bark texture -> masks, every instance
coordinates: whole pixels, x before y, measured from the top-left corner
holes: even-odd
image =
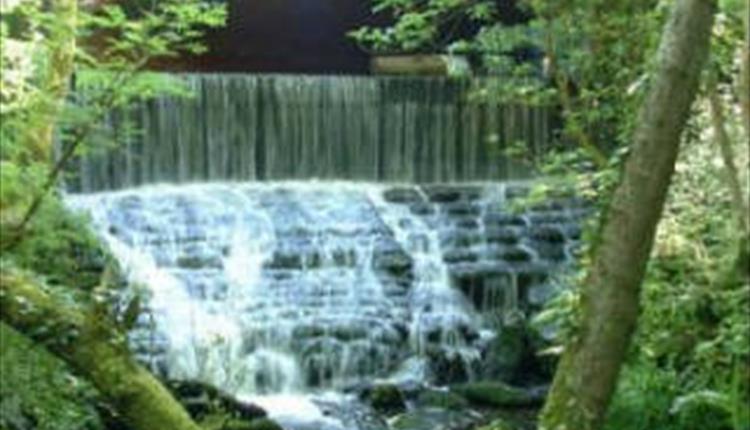
[[[723,104],[715,82],[708,88],[708,96],[710,108],[712,127],[714,130],[714,134],[725,168],[725,179],[731,194],[733,207],[738,221],[738,225],[743,236],[750,236],[750,219],[748,219],[748,209],[745,199],[746,194],[742,188],[739,171],[735,163],[735,155],[731,140],[727,131]]]
[[[111,327],[106,321],[95,313],[73,308],[51,297],[40,282],[24,274],[4,269],[0,275],[0,319],[48,349],[68,363],[76,372],[93,383],[104,397],[108,400],[133,430],[196,430],[200,429],[190,418],[181,405],[174,400],[169,393],[151,374],[134,362],[125,344],[123,336]]]
[[[675,3],[670,19],[662,34],[657,65],[648,94],[641,108],[630,155],[626,163],[621,181],[614,193],[610,207],[603,221],[600,238],[582,294],[582,325],[576,338],[570,341],[563,354],[541,420],[541,428],[545,430],[596,430],[602,427],[638,317],[640,289],[656,231],[673,173],[682,131],[697,90],[701,72],[707,56],[716,2],[711,0],[680,0]]]

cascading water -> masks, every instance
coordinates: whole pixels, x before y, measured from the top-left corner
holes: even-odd
[[[140,359],[166,378],[205,381],[242,397],[250,396],[290,430],[372,430],[359,419],[326,416],[321,405],[344,411],[352,407],[348,400],[324,395],[375,380],[443,384],[497,376],[496,355],[506,353],[500,334],[506,325],[537,308],[549,292],[549,274],[568,262],[581,233],[577,225],[586,212],[585,204],[570,198],[550,201],[516,214],[513,203],[528,192],[529,182],[507,180],[527,176],[528,171],[501,155],[500,149],[521,140],[538,152],[548,147],[550,112],[546,109],[472,102],[468,82],[443,79],[400,78],[191,75],[185,78],[198,96],[191,100],[165,98],[110,116],[116,130],[127,116],[144,130],[142,137],[131,137],[120,150],[84,157],[68,184],[70,206],[90,215],[94,225],[133,282],[145,294],[147,307],[131,340]]]
[[[77,170],[78,176],[69,181],[69,188],[87,192],[163,182],[282,180],[311,178],[379,182],[420,182],[443,183],[462,181],[504,180],[528,177],[528,168],[504,155],[504,150],[520,141],[537,154],[550,147],[552,115],[551,108],[520,105],[503,105],[475,97],[480,82],[442,78],[327,76],[310,76],[202,74],[183,77],[195,98],[163,97],[111,116],[112,127],[125,137],[117,149],[85,157]],[[122,131],[134,127],[144,130],[136,135]]]
[[[506,197],[526,186],[509,184],[418,187],[336,182],[229,183],[151,186],[115,192],[68,196],[69,205],[88,214],[134,283],[146,288],[152,329],[136,330],[133,341],[145,361],[171,378],[203,380],[240,395],[304,393],[322,389],[339,389],[367,380],[403,376],[404,369],[414,365],[427,373],[410,376],[440,383],[474,378],[487,344],[499,326],[492,323],[495,315],[522,311],[534,286],[545,281],[546,274],[566,261],[577,238],[574,226],[584,210],[570,206],[542,207],[525,215],[509,215]]]

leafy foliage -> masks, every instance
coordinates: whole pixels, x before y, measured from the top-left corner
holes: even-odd
[[[697,106],[686,137],[686,150],[678,164],[678,172],[643,289],[643,313],[634,348],[611,411],[608,428],[615,430],[646,429],[724,429],[745,430],[750,428],[750,354],[750,315],[750,285],[735,269],[740,236],[726,181],[727,173],[711,134],[707,105]],[[560,105],[564,127],[559,140],[566,145],[548,151],[541,159],[518,145],[506,143],[509,154],[537,166],[542,174],[555,176],[577,188],[578,193],[603,208],[612,189],[617,183],[637,116],[635,112],[650,79],[651,63],[658,33],[670,2],[650,0],[615,2],[603,0],[571,0],[560,2],[532,0],[521,3],[533,12],[533,17],[526,25],[508,26],[489,19],[472,40],[457,41],[453,47],[482,56],[481,72],[503,78],[484,81],[474,96],[501,101]],[[745,5],[737,0],[722,1],[712,49],[712,69],[730,112],[737,112],[739,59]],[[361,29],[353,35],[361,41],[405,48],[394,41],[406,36],[404,14],[417,10],[428,16],[441,10],[431,3],[405,0],[400,2],[375,2],[376,6],[395,9],[396,24],[383,30]],[[537,319],[540,326],[556,325],[562,340],[577,335],[580,301],[577,288],[561,293]],[[596,221],[587,228],[578,270],[561,281],[571,285],[581,285],[597,242]],[[739,115],[732,115],[728,126],[741,172],[750,171]],[[421,38],[434,37],[440,30],[422,24]],[[518,52],[541,53],[520,60]],[[747,192],[748,177],[739,178]],[[560,351],[554,344],[547,352]]]
[[[484,0],[437,0],[425,1],[403,0],[375,0],[372,9],[374,13],[389,13],[396,18],[394,26],[385,28],[373,27],[363,27],[350,32],[350,36],[364,48],[376,52],[440,52],[446,49],[455,49],[462,47],[462,42],[456,39],[455,32],[463,25],[470,23],[489,23],[496,13],[494,1]]]
[[[0,34],[2,46],[2,85],[0,95],[0,222],[3,271],[16,267],[35,273],[56,299],[90,309],[109,324],[115,323],[111,302],[109,258],[86,227],[85,220],[70,214],[60,200],[56,190],[67,164],[78,155],[115,144],[123,137],[111,134],[104,120],[113,110],[126,109],[132,103],[166,93],[189,95],[178,80],[142,71],[152,61],[185,53],[202,53],[205,48],[202,42],[205,31],[223,23],[225,12],[223,7],[197,0],[148,2],[150,6],[137,8],[110,4],[85,10],[63,9],[61,5],[74,6],[76,2],[48,2],[25,0],[7,15],[4,8]],[[0,427],[20,429],[93,430],[103,427],[91,405],[98,398],[94,390],[70,374],[66,366],[39,346],[33,345],[3,324],[0,328],[2,379],[1,390]],[[56,125],[57,155],[35,153],[41,129]],[[69,78],[64,61],[69,54],[73,61],[75,92],[70,92],[56,84],[60,80],[65,87]]]

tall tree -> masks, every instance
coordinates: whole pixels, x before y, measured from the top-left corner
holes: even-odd
[[[678,0],[662,35],[658,55],[658,63],[651,79],[651,85],[639,113],[639,121],[633,135],[631,151],[601,227],[599,241],[593,249],[593,260],[582,291],[582,316],[580,330],[568,343],[561,359],[541,420],[541,428],[547,430],[596,430],[602,427],[631,338],[637,323],[641,285],[675,166],[682,131],[697,91],[701,73],[708,54],[711,31],[716,3],[712,0]]]
[[[2,99],[2,141],[0,156],[3,183],[0,198],[0,320],[43,346],[69,364],[71,368],[91,382],[133,430],[199,430],[183,408],[149,372],[135,362],[125,343],[121,329],[97,307],[94,301],[72,305],[49,294],[50,287],[41,281],[39,275],[15,269],[17,262],[12,248],[37,234],[30,226],[45,199],[52,199],[65,163],[90,139],[106,111],[153,93],[153,87],[138,79],[140,69],[153,57],[173,55],[179,50],[197,50],[202,30],[223,21],[224,11],[197,0],[163,1],[136,23],[117,5],[105,5],[89,14],[79,9],[77,0],[53,0],[46,2],[26,2],[28,19],[33,21],[32,30],[41,41],[43,61],[21,83],[33,87],[27,100],[8,110],[7,99]],[[89,97],[83,107],[66,103],[67,90],[76,61],[80,61],[94,73],[102,93],[100,97]],[[105,30],[105,42],[94,53],[78,50],[76,40],[84,30]],[[58,160],[54,160],[53,133],[62,123],[72,129],[72,136],[62,140],[67,146]],[[41,174],[44,179],[41,186],[27,180]],[[78,118],[71,125],[62,121],[68,117]],[[66,285],[60,289],[74,290],[75,285]],[[20,206],[22,217],[15,216]]]

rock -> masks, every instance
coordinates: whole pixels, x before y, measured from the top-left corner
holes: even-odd
[[[577,241],[581,239],[582,235],[582,227],[578,224],[568,224],[563,227],[564,232],[567,238],[572,241]]]
[[[481,236],[478,232],[470,230],[449,230],[441,232],[440,237],[440,243],[443,248],[464,248],[472,246],[480,242],[481,240]]]
[[[481,208],[474,204],[459,202],[443,206],[444,212],[451,216],[477,216],[481,213]]]
[[[410,205],[410,210],[414,215],[423,216],[431,215],[435,213],[435,209],[434,205],[427,203],[415,203]]]
[[[563,244],[553,243],[538,243],[533,246],[537,254],[540,259],[548,261],[552,263],[559,263],[565,261],[567,258],[566,250]]]
[[[225,430],[285,430],[279,425],[270,419],[264,418],[249,422],[246,427],[228,428]]]
[[[454,187],[436,185],[432,186],[424,187],[424,190],[430,202],[437,203],[447,203],[456,202],[462,199],[462,194],[461,190]]]
[[[170,391],[185,408],[193,419],[199,419],[212,414],[223,414],[244,420],[253,420],[267,417],[266,411],[254,404],[242,402],[230,395],[207,383],[196,381],[167,381],[165,385]]]
[[[522,366],[529,351],[526,339],[526,332],[527,328],[524,323],[506,326],[500,328],[495,338],[491,341],[483,358],[482,365],[482,376],[488,380],[514,381],[522,372]]]
[[[517,228],[509,227],[495,227],[486,229],[485,236],[486,241],[491,244],[510,245],[517,245],[520,241],[521,235]]]
[[[424,199],[416,189],[410,188],[394,188],[386,190],[383,194],[385,200],[392,203],[403,204],[423,203]]]
[[[516,430],[504,420],[500,419],[495,419],[491,423],[484,426],[478,428],[477,430]]]
[[[532,227],[530,232],[530,236],[533,240],[545,243],[552,243],[561,244],[566,241],[566,236],[559,226],[541,225],[543,226],[538,226]]]
[[[229,418],[226,416],[217,414],[206,417],[200,421],[200,424],[203,429],[210,430],[284,430],[280,425],[270,419],[264,418],[248,421]]]
[[[467,409],[469,405],[468,401],[464,398],[448,390],[426,389],[418,395],[416,402],[420,407],[434,408],[438,408],[458,411],[462,411]]]
[[[433,347],[427,352],[430,364],[431,372],[435,377],[435,384],[442,385],[456,383],[460,381],[466,381],[471,373],[470,364],[457,354],[449,354],[437,347]]]
[[[558,225],[568,223],[572,220],[569,215],[563,212],[535,212],[528,214],[528,218],[531,224],[543,224]]]
[[[269,269],[292,270],[292,269],[299,270],[303,268],[304,266],[303,258],[301,254],[288,250],[281,251],[280,249],[274,252],[270,261],[264,263],[264,267]]]
[[[385,272],[397,277],[412,277],[412,267],[413,263],[410,255],[403,250],[397,243],[389,241],[381,241],[376,247],[373,254],[373,266],[376,270]]]
[[[484,406],[495,407],[526,407],[539,406],[543,404],[546,392],[539,389],[526,389],[512,386],[499,382],[480,382],[476,383],[469,383],[453,386],[452,390],[464,397],[471,403]]]
[[[192,269],[215,268],[221,267],[221,260],[218,256],[212,255],[204,255],[190,254],[178,257],[175,263],[178,267],[185,269]]]
[[[459,411],[436,408],[426,408],[414,410],[401,415],[394,420],[391,426],[392,430],[469,430],[475,427],[482,419],[481,415],[473,411]]]
[[[524,263],[533,261],[534,257],[532,253],[528,250],[524,248],[515,246],[505,250],[501,255],[501,259],[509,263]]]
[[[455,227],[459,229],[476,230],[480,228],[479,220],[475,217],[462,217],[454,219],[453,223]]]
[[[487,227],[506,227],[510,226],[523,227],[527,227],[529,223],[528,219],[522,215],[516,215],[501,213],[489,213],[484,216],[483,219],[484,222]]]
[[[443,255],[443,261],[449,264],[460,263],[473,263],[478,261],[479,257],[477,253],[473,251],[466,249],[451,249],[453,250],[446,251]]]
[[[371,406],[377,411],[388,416],[392,416],[405,411],[406,407],[404,396],[397,386],[390,384],[375,385],[369,392],[368,399]]]

